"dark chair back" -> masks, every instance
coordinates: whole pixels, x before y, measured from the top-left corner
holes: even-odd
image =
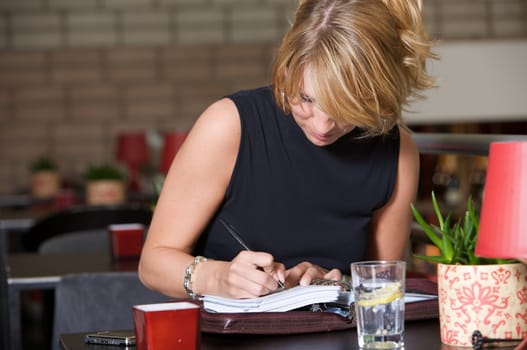
[[[38,253],[43,254],[66,253],[106,253],[110,252],[110,237],[107,229],[97,229],[93,230],[89,230],[63,234],[46,239],[39,246]]]
[[[22,236],[22,242],[25,250],[32,252],[36,252],[41,244],[52,237],[82,231],[82,232],[99,230],[100,231],[106,230],[108,226],[112,224],[139,223],[149,226],[152,216],[152,211],[149,207],[143,206],[119,205],[114,205],[110,206],[79,206],[73,207],[56,212],[38,221]]]
[[[140,282],[137,272],[109,272],[107,273],[88,273],[65,275],[58,284],[55,291],[55,307],[53,328],[52,349],[59,349],[58,338],[60,334],[97,331],[134,329],[133,313],[132,309],[133,305],[172,301],[170,298],[147,288]]]

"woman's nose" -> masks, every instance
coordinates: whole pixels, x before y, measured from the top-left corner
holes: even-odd
[[[316,132],[320,134],[324,134],[328,132],[334,127],[335,123],[335,121],[326,114],[316,108],[314,109],[313,118],[313,127]]]

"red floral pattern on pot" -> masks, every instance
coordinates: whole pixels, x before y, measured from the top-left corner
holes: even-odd
[[[494,338],[519,339],[527,336],[527,270],[525,264],[516,264],[492,265],[438,265],[438,289],[440,313],[441,339],[444,344],[450,345],[471,347],[471,335],[474,330],[479,330],[485,337]]]

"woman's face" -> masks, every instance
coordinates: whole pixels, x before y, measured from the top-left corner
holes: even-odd
[[[303,131],[307,139],[315,145],[320,146],[325,146],[333,143],[342,136],[350,132],[355,126],[348,123],[337,122],[324,112],[322,111],[317,103],[316,98],[312,93],[312,87],[309,68],[306,68],[304,72],[304,79],[303,90],[301,91],[300,98],[295,98],[290,100],[291,110],[293,116],[296,122]]]

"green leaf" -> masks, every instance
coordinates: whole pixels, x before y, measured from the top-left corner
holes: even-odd
[[[59,168],[58,167],[54,160],[47,156],[41,156],[33,162],[30,167],[31,172],[44,171],[51,171],[56,170]]]
[[[122,180],[125,178],[125,174],[120,170],[120,168],[111,164],[104,164],[100,165],[90,165],[86,171],[84,176],[87,181],[100,180]]]
[[[436,199],[435,194],[433,191],[431,195],[432,197],[432,202],[435,214],[437,218],[439,223],[439,226],[441,229],[442,232],[445,226],[442,214],[441,214],[438,203]]]
[[[442,241],[440,237],[424,219],[420,213],[418,211],[412,203],[411,205],[411,209],[414,216],[416,220],[430,240],[441,250],[442,250]]]
[[[426,261],[437,263],[446,264],[450,264],[450,263],[445,257],[441,256],[435,256],[417,255],[412,255],[416,258]]]
[[[443,232],[442,239],[442,244],[443,242],[442,249],[442,253],[445,258],[449,261],[453,261],[454,255],[454,250],[451,237],[445,232]]]
[[[477,236],[477,232],[479,232],[479,217],[475,210],[473,201],[470,196],[467,203],[467,210],[470,221],[474,226],[475,233],[474,236]]]
[[[453,225],[451,212],[444,217],[440,210],[434,192],[432,192],[432,200],[433,208],[439,224],[439,226],[427,223],[415,207],[411,205],[413,215],[416,220],[433,244],[439,248],[442,255],[433,257],[429,256],[414,255],[416,258],[427,261],[448,264],[478,265],[481,264],[501,264],[514,262],[514,260],[508,259],[496,259],[480,257],[475,255],[475,250],[479,228],[479,214],[471,197],[467,198],[466,209],[462,216]]]

